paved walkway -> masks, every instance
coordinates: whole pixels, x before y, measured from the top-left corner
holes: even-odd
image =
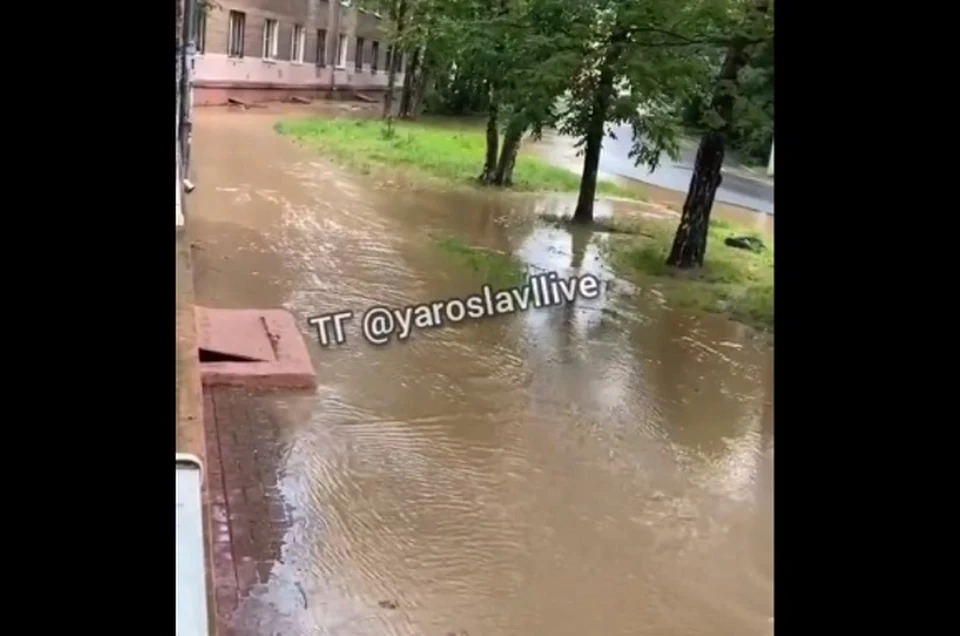
[[[278,419],[270,412],[267,401],[235,389],[205,390],[204,405],[208,467],[208,490],[211,504],[214,580],[217,614],[218,636],[259,636],[255,629],[239,624],[236,610],[257,586],[266,583],[275,564],[279,560],[283,537],[290,524],[289,509],[284,503],[279,488],[279,462],[284,452]]]

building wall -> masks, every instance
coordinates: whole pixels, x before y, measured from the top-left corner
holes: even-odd
[[[198,39],[202,44],[195,59],[193,74],[196,104],[221,104],[233,97],[247,101],[268,101],[287,98],[294,95],[313,97],[346,91],[383,92],[387,84],[386,59],[386,22],[375,16],[345,5],[339,0],[223,0],[207,14]],[[244,50],[242,57],[228,56],[229,11],[245,13]],[[266,19],[278,21],[278,53],[276,59],[263,59],[262,54]],[[293,33],[295,24],[305,28],[305,41],[303,62],[292,61]],[[346,64],[338,67],[338,34],[346,35],[348,45]],[[318,30],[326,31],[325,55],[322,64],[318,64]],[[358,36],[364,40],[362,62],[359,72],[356,68]],[[379,42],[379,50],[374,71],[372,42]],[[402,76],[398,73],[397,85],[401,84]]]

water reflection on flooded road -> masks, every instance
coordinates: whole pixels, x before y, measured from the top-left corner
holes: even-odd
[[[532,214],[573,205],[569,197],[522,197],[390,188],[344,172],[272,131],[275,114],[201,110],[197,115],[194,156],[198,187],[190,197],[189,233],[201,247],[195,254],[198,303],[224,307],[286,307],[296,314],[308,339],[321,385],[314,396],[272,398],[287,422],[287,452],[278,461],[283,490],[296,515],[270,579],[246,598],[233,620],[238,629],[254,634],[441,635],[462,630],[471,635],[645,635],[764,636],[772,631],[773,408],[772,351],[746,328],[721,318],[691,316],[666,309],[656,294],[615,279],[605,266],[598,247],[604,235],[544,226]],[[533,270],[594,274],[607,282],[600,298],[423,332],[404,343],[372,347],[356,335],[342,348],[321,350],[305,320],[315,313],[432,301],[477,293],[481,280],[446,259],[429,238],[454,234],[466,242],[515,254]]]

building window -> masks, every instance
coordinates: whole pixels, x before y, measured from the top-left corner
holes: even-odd
[[[326,30],[317,30],[316,60],[317,67],[326,67],[325,53],[326,55]]]
[[[198,8],[197,18],[194,35],[195,39],[196,51],[199,54],[203,54],[205,50],[206,30],[207,26],[206,19],[206,11],[202,8]]]
[[[291,49],[291,61],[298,63],[302,63],[304,59],[305,39],[305,28],[301,25],[295,25],[293,29]]]
[[[358,37],[356,40],[355,63],[355,69],[357,73],[362,71],[363,58],[364,42],[363,38]]]
[[[376,74],[378,69],[379,49],[379,42],[373,41],[371,46],[372,50],[372,54],[371,73]]]
[[[277,20],[267,19],[264,26],[263,37],[262,58],[272,60],[278,58],[278,43],[279,25]]]
[[[392,45],[388,45],[386,49],[385,56],[385,63],[384,67],[388,72],[391,67],[391,64],[393,48]]]
[[[338,36],[338,44],[337,61],[336,66],[341,69],[346,68],[347,60],[347,36],[342,34]]]
[[[228,56],[233,57],[244,57],[245,18],[245,13],[236,11],[230,11],[228,19]]]

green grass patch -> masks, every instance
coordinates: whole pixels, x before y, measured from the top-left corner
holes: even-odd
[[[741,322],[772,332],[774,324],[773,294],[774,252],[772,243],[757,233],[742,230],[724,221],[711,221],[705,265],[699,270],[678,270],[665,264],[677,224],[660,221],[646,223],[631,221],[623,224],[613,224],[616,229],[605,244],[609,262],[619,274],[642,285],[642,278],[655,279],[671,306],[700,311],[725,314]],[[761,254],[724,245],[724,239],[732,236],[754,236],[764,241],[766,248]]]
[[[459,265],[467,268],[476,273],[482,282],[490,284],[494,289],[502,289],[521,284],[526,276],[525,268],[521,263],[508,254],[476,246],[469,245],[457,238],[449,237],[432,237],[435,246]]]
[[[277,131],[312,146],[346,166],[368,175],[379,168],[400,168],[450,183],[476,186],[476,178],[480,173],[485,153],[485,135],[481,124],[461,121],[395,122],[391,131],[381,120],[311,118],[278,122]],[[579,189],[579,176],[536,157],[525,155],[522,150],[515,167],[513,189],[517,191],[548,191],[573,192]],[[601,194],[632,199],[643,199],[640,191],[601,180],[597,188]]]

